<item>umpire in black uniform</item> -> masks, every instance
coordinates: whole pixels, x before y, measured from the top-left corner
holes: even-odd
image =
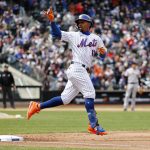
[[[0,84],[1,84],[3,96],[3,104],[4,108],[7,108],[6,99],[8,95],[8,99],[10,100],[10,104],[12,108],[15,108],[13,96],[12,91],[12,87],[13,87],[15,91],[16,88],[13,76],[11,72],[9,71],[8,70],[8,65],[5,65],[4,68],[4,70],[1,74],[1,78],[0,78],[1,80]]]

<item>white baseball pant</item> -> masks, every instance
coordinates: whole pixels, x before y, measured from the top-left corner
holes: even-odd
[[[128,84],[126,94],[124,100],[124,109],[127,109],[129,104],[129,98],[132,93],[131,107],[132,111],[133,110],[135,109],[135,105],[136,101],[135,101],[137,90],[138,92],[138,86],[140,85],[136,84]]]
[[[83,67],[82,64],[76,63],[75,64],[71,64],[68,69],[67,72],[68,81],[64,90],[61,95],[62,100],[64,104],[69,104],[72,100],[73,98],[77,96],[80,91],[82,93],[84,98],[91,98],[95,99],[95,90],[91,80],[87,71],[86,68]]]

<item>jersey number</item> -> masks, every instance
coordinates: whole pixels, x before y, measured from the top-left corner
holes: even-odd
[[[96,54],[95,50],[92,50],[92,55],[93,57],[97,55]]]

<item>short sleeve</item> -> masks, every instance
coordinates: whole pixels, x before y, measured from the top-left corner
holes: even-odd
[[[128,69],[127,69],[124,74],[124,76],[128,77],[128,71],[129,73]]]
[[[63,41],[70,42],[71,38],[71,32],[69,32],[61,31],[62,36],[61,37],[62,42]]]

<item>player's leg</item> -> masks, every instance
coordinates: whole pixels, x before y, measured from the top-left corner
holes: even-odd
[[[9,101],[10,99],[10,104],[12,108],[15,108],[13,96],[12,92],[11,87],[8,87],[7,89],[8,95]]]
[[[81,92],[83,95],[85,99],[85,107],[88,114],[89,123],[88,130],[91,133],[99,135],[106,135],[107,133],[101,126],[98,121],[98,119],[96,115],[96,112],[94,106],[95,94],[95,90],[89,76],[87,76],[86,79],[86,81],[84,85],[80,87],[83,87],[81,88]]]
[[[34,101],[30,102],[29,107],[27,113],[27,118],[30,119],[30,118],[33,114],[37,113],[42,109],[54,107],[59,106],[61,105],[70,103],[73,98],[78,94],[78,90],[72,85],[71,81],[68,80],[68,81],[64,90],[61,95],[62,96],[58,96],[51,99],[47,101],[41,103],[33,102]]]
[[[75,76],[73,74],[71,79],[70,79],[75,86],[76,84],[76,86],[78,89],[83,95],[85,99],[85,107],[88,114],[88,118],[90,123],[88,129],[89,132],[91,133],[98,134],[102,135],[107,134],[103,128],[99,125],[98,120],[96,116],[96,113],[94,107],[95,91],[95,90],[92,83],[90,78],[89,75],[86,70],[82,70],[81,73],[78,69],[78,74],[76,71]]]
[[[63,103],[63,102],[60,96],[56,96],[58,97],[55,97],[47,101],[40,103],[32,101],[30,102],[27,113],[27,119],[30,119],[33,114],[37,113],[42,109],[53,107],[59,106],[64,104]]]
[[[68,80],[67,84],[64,90],[61,94],[61,97],[64,105],[68,104],[78,95],[79,91],[75,85],[69,80]]]
[[[88,114],[89,124],[88,128],[88,132],[99,135],[106,135],[107,133],[101,126],[98,122],[97,115],[96,117],[96,112],[94,106],[94,99],[92,98],[85,98],[85,107]]]
[[[132,85],[130,84],[129,83],[126,90],[126,94],[125,95],[123,107],[124,107],[124,111],[127,111],[129,103],[129,98],[131,94],[132,90]]]
[[[134,111],[135,110],[136,96],[138,88],[138,85],[135,84],[132,91],[132,95],[131,106],[131,110]]]
[[[7,108],[6,99],[6,92],[7,92],[5,87],[2,88],[3,98],[3,107],[6,108]]]

